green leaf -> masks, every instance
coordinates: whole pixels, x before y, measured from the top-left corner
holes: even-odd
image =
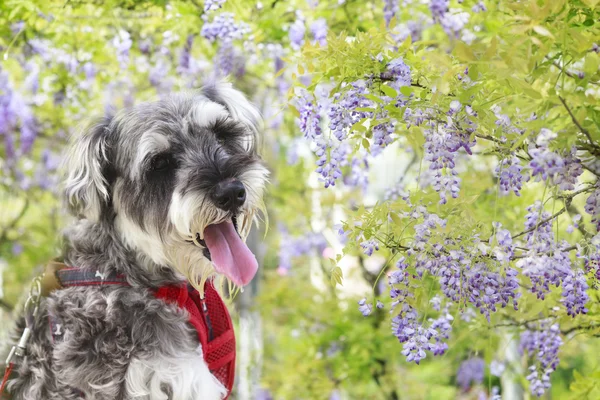
[[[400,91],[403,95],[408,96],[413,92],[413,88],[410,86],[402,86],[401,88],[400,86]]]
[[[589,52],[586,56],[584,64],[584,71],[587,75],[591,75],[595,74],[598,70],[600,65],[600,57],[597,53],[593,52]]]
[[[533,28],[534,31],[539,34],[546,37],[554,38],[554,37],[550,31],[544,27],[537,25],[536,24]]]
[[[370,94],[365,94],[364,97],[373,101],[378,104],[383,103],[383,101],[381,98],[381,97]]]
[[[395,224],[399,226],[403,225],[403,221],[402,221],[401,217],[400,217],[395,213],[390,213],[390,216],[392,220]]]
[[[582,0],[585,4],[592,8],[596,7],[597,4],[600,3],[600,0]]]
[[[457,56],[461,61],[474,61],[476,58],[474,54],[472,49],[462,41],[458,41],[455,46],[453,50],[453,54]]]
[[[289,108],[292,113],[293,116],[294,114],[294,116],[299,118],[300,117],[300,113],[299,112],[293,105],[289,104]]]
[[[341,268],[336,266],[336,267],[332,268],[331,273],[331,278],[330,278],[332,286],[336,286],[338,284],[343,287],[343,272]]]
[[[392,98],[396,98],[398,95],[397,91],[395,89],[391,87],[386,85],[382,85],[380,88],[383,93],[388,96]]]

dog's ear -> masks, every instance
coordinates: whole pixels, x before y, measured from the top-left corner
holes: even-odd
[[[112,118],[106,117],[87,128],[81,136],[77,137],[71,145],[63,164],[66,175],[64,190],[66,202],[70,211],[77,217],[84,217],[95,223],[99,220],[102,210],[109,202],[110,198],[108,183],[106,174],[109,169],[109,146],[108,141],[110,134],[109,126]]]
[[[202,88],[202,94],[209,99],[226,107],[232,117],[246,125],[250,130],[252,134],[252,141],[251,146],[254,147],[257,143],[262,127],[262,118],[257,108],[247,100],[246,96],[240,91],[233,88],[232,84],[228,82],[219,81],[208,84]]]

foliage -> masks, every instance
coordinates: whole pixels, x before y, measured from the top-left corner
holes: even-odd
[[[507,379],[524,385],[533,396],[550,390],[561,399],[570,384],[574,398],[595,398],[597,367],[581,357],[597,344],[591,338],[599,334],[598,286],[600,253],[600,107],[599,9],[597,0],[510,1],[310,0],[255,2],[242,0],[65,2],[23,0],[0,4],[0,131],[4,145],[1,149],[0,251],[8,266],[3,273],[6,305],[14,304],[33,267],[55,253],[57,226],[65,222],[59,206],[56,170],[66,138],[89,116],[227,75],[252,97],[266,118],[265,156],[275,174],[268,204],[277,228],[270,230],[262,293],[258,300],[266,325],[263,384],[278,398],[401,398],[493,397]],[[504,348],[519,340],[523,363],[510,358]],[[504,366],[504,372],[492,372],[491,363]]]

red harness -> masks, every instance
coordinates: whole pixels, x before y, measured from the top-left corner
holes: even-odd
[[[225,399],[229,398],[234,382],[236,349],[234,329],[230,315],[226,306],[211,281],[205,284],[204,299],[200,298],[199,293],[189,284],[183,282],[177,285],[163,286],[153,291],[155,297],[187,311],[188,315],[188,321],[197,332],[199,341],[202,347],[204,359],[210,371],[227,389],[228,393]],[[63,287],[105,285],[128,285],[124,276],[112,273],[107,276],[103,276],[96,271],[83,270],[76,268],[65,268],[56,272],[57,277]],[[62,333],[57,325],[58,321],[50,317],[50,328],[55,341],[62,339]]]
[[[234,383],[236,348],[234,330],[230,315],[222,299],[211,282],[205,285],[204,299],[201,299],[199,293],[189,285],[184,283],[177,286],[163,286],[154,294],[157,298],[162,299],[166,302],[176,304],[180,308],[187,310],[189,316],[188,320],[197,332],[199,341],[202,345],[203,355],[211,373],[227,388],[228,392],[227,398],[231,392]]]

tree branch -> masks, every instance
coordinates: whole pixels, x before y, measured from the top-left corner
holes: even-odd
[[[504,142],[500,139],[487,135],[479,134],[475,134],[475,136],[482,139],[491,141],[502,145],[507,144]]]
[[[13,311],[14,307],[13,305],[5,301],[4,299],[0,298],[0,307],[3,308],[8,311],[11,312]]]
[[[572,200],[572,197],[568,197],[570,198],[566,198],[565,203],[566,201],[566,207],[564,207],[560,210],[551,216],[537,223],[537,224],[530,228],[512,236],[512,239],[514,239],[533,231],[540,227],[542,225],[556,218],[560,215],[567,211],[568,204],[569,206]]]
[[[568,71],[561,67],[559,63],[555,61],[552,61],[552,64],[557,68],[563,73],[569,77],[575,79],[584,79]],[[596,85],[599,85],[600,83],[600,82],[593,81],[589,81],[589,83]],[[547,59],[549,58],[547,57],[546,57]]]
[[[26,199],[23,207],[17,216],[4,228],[0,234],[0,244],[2,244],[7,238],[8,232],[15,227],[26,212],[29,206],[29,199]]]
[[[559,99],[565,108],[568,112],[572,120],[575,124],[580,130],[580,131],[586,135],[590,143],[591,144],[595,147],[597,147],[594,142],[590,134],[577,120],[571,110],[568,106],[565,100],[560,96],[558,96]]]
[[[508,319],[513,322],[507,323],[501,323],[493,325],[492,328],[503,327],[508,327],[525,326],[528,324],[550,318],[546,316],[544,316],[538,317],[530,320],[520,321],[515,320],[507,316],[507,320]]]

